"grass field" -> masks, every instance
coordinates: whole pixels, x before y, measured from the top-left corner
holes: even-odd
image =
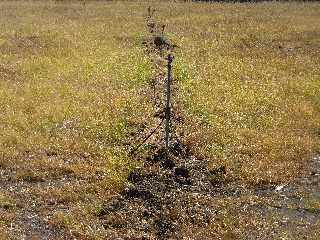
[[[107,233],[95,215],[104,201],[116,195],[122,188],[130,169],[141,164],[139,159],[128,156],[128,145],[137,144],[129,141],[139,132],[141,124],[152,122],[154,108],[146,93],[150,80],[155,74],[153,63],[145,53],[142,41],[150,36],[145,27],[146,8],[150,5],[156,9],[156,18],[167,25],[167,37],[179,46],[175,53],[174,72],[175,85],[180,86],[175,99],[186,120],[179,128],[184,135],[183,140],[196,156],[209,160],[211,168],[226,165],[228,181],[251,187],[272,184],[288,183],[301,175],[314,155],[319,151],[320,127],[320,5],[316,3],[277,3],[273,2],[254,4],[147,2],[89,2],[85,5],[77,2],[25,1],[1,1],[0,6],[0,171],[1,175],[0,192],[0,238],[20,239],[30,227],[23,216],[37,212],[37,216],[54,228],[60,228],[78,239],[103,239]],[[232,215],[240,202],[262,201],[251,196],[239,199],[221,198],[215,203],[228,209],[210,230],[217,239],[247,239],[244,235],[248,228],[244,219],[251,219],[253,229],[267,228],[266,221],[256,216],[248,216],[245,212]],[[205,239],[207,229],[197,229],[198,233],[190,233],[187,226],[184,231],[193,239]],[[318,239],[320,226],[318,222],[307,239]],[[280,233],[273,239],[297,239],[289,233]],[[320,198],[313,198],[312,207],[319,209]]]

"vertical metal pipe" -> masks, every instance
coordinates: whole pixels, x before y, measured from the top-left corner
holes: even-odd
[[[168,59],[167,57],[168,62],[167,69],[168,69],[168,73],[166,87],[166,102],[165,117],[166,121],[165,126],[165,146],[167,151],[169,151],[170,126],[171,108],[171,101],[170,103],[171,95],[171,86],[172,72],[172,68],[173,56],[170,54],[168,54]]]

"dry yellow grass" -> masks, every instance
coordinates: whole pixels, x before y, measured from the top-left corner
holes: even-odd
[[[261,4],[229,4],[201,5],[193,9],[194,5],[172,9],[170,23],[171,31],[176,39],[183,48],[178,56],[178,77],[183,88],[181,99],[184,103],[186,113],[192,123],[185,125],[190,145],[199,153],[209,157],[213,165],[225,164],[235,177],[251,182],[271,182],[284,181],[296,176],[307,162],[311,154],[318,150],[319,138],[319,98],[320,94],[319,41],[319,4],[279,3],[263,3]]]
[[[152,63],[144,54],[141,42],[147,36],[144,19],[149,2],[89,2],[85,5],[74,2],[12,2],[1,1],[0,9],[0,167],[5,174],[1,175],[1,188],[17,187],[20,183],[29,190],[11,196],[13,202],[18,203],[16,217],[35,202],[41,217],[49,217],[51,225],[64,227],[75,236],[102,239],[106,234],[95,215],[104,200],[112,197],[122,186],[129,169],[139,163],[127,156],[126,140],[139,129],[139,124],[152,118],[153,110],[144,91],[153,73]],[[320,5],[316,3],[209,4],[179,3],[151,1],[157,11],[156,16],[167,25],[168,38],[181,47],[177,50],[174,72],[176,83],[180,88],[177,98],[187,122],[179,128],[184,132],[184,139],[196,154],[210,160],[212,166],[226,165],[230,180],[254,184],[286,182],[298,175],[313,154],[319,150],[320,112]],[[230,212],[216,221],[217,225],[212,227],[212,236],[233,239],[244,235],[245,229],[236,230],[238,225],[245,225],[238,215],[230,217]],[[0,194],[0,213],[13,219],[12,210],[3,210]],[[220,205],[228,205],[231,212],[239,206],[231,200]],[[10,229],[10,221],[0,220],[0,228]],[[209,234],[206,230],[199,229],[199,239]],[[58,208],[50,212],[46,206],[57,203]],[[222,224],[227,224],[230,229],[225,229]]]
[[[139,35],[143,28],[143,24],[133,32],[129,31],[134,25],[124,13],[124,6],[117,8],[99,4],[86,9],[79,5],[57,5],[53,3],[22,3],[2,3],[0,48],[1,54],[0,70],[1,74],[1,117],[1,165],[12,165],[10,161],[18,161],[26,166],[33,162],[39,167],[44,166],[57,167],[55,163],[51,164],[50,157],[58,156],[57,162],[69,157],[72,161],[83,160],[84,167],[88,161],[82,159],[102,159],[106,162],[116,155],[120,156],[123,149],[122,142],[126,137],[149,111],[144,98],[137,89],[142,88],[150,73],[150,66],[139,45]],[[139,19],[139,15],[132,18]],[[76,166],[72,166],[76,172]]]

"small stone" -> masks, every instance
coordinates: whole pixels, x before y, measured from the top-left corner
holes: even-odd
[[[144,178],[144,176],[141,169],[139,168],[137,168],[133,170],[129,175],[127,179],[129,182],[136,183],[141,182]]]
[[[180,176],[185,178],[189,178],[189,170],[183,167],[178,167],[174,169],[174,173],[176,176]]]
[[[170,159],[169,160],[168,158],[164,160],[161,164],[162,167],[168,169],[173,169],[175,165],[174,161]]]
[[[128,198],[139,198],[145,200],[147,200],[153,198],[153,194],[148,190],[143,189],[139,189],[135,187],[134,187],[125,190],[124,195]]]

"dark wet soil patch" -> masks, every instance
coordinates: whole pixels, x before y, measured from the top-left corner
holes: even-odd
[[[99,213],[99,217],[103,221],[105,229],[112,229],[121,232],[126,232],[130,237],[144,236],[146,240],[150,238],[163,239],[167,239],[170,237],[179,238],[179,232],[182,224],[192,224],[205,227],[210,224],[217,211],[212,207],[211,198],[215,193],[217,182],[220,181],[220,186],[223,185],[224,180],[225,168],[221,167],[224,171],[209,171],[208,164],[205,160],[199,160],[190,155],[180,156],[178,152],[167,154],[163,149],[159,149],[156,153],[146,159],[143,167],[135,169],[129,174],[127,186],[121,193],[119,197],[105,204],[103,208]],[[186,150],[182,146],[181,149]]]
[[[251,215],[255,218],[246,221],[258,221],[256,226],[252,226],[252,231],[243,233],[244,239],[268,239],[276,239],[286,233],[293,237],[309,233],[312,229],[316,230],[320,220],[319,202],[320,198],[320,177],[319,157],[313,158],[309,169],[304,175],[289,183],[276,185],[252,186],[243,186],[227,180],[227,170],[224,166],[214,169],[208,169],[208,163],[204,160],[200,160],[191,155],[181,155],[177,154],[166,155],[161,149],[150,157],[146,159],[143,167],[135,169],[129,174],[126,187],[118,197],[106,202],[98,214],[106,230],[114,233],[117,237],[121,236],[125,239],[182,239],[184,226],[189,226],[199,229],[209,229],[219,221],[224,214],[231,215],[230,219],[245,219]],[[162,163],[169,159],[173,161],[174,167],[168,167]],[[225,203],[221,206],[216,202],[225,199]],[[230,212],[232,208],[236,208],[236,212]],[[263,226],[263,231],[257,230]]]

